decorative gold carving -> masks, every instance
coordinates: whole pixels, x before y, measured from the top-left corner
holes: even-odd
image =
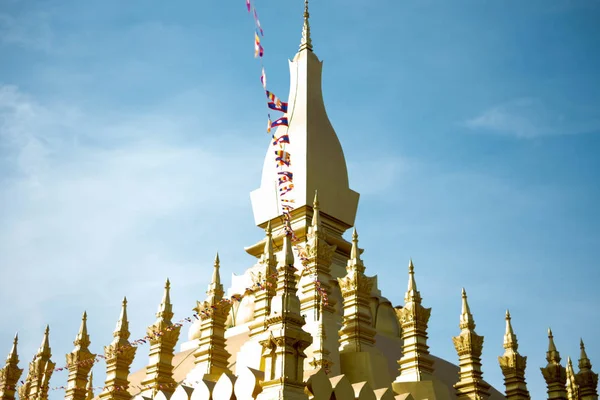
[[[462,309],[459,326],[461,329],[459,336],[453,338],[453,342],[459,357],[459,380],[455,385],[457,400],[468,400],[485,399],[489,397],[489,392],[490,386],[483,381],[481,367],[481,356],[484,338],[475,333],[475,322],[470,310],[465,289],[463,287],[462,292]]]
[[[0,371],[0,400],[15,400],[16,385],[23,371],[23,370],[18,367],[19,360],[17,351],[18,339],[18,334],[15,334],[12,348],[6,360],[5,366]]]
[[[134,359],[137,348],[132,346],[127,340],[130,336],[129,327],[129,323],[127,319],[127,300],[125,297],[122,304],[120,317],[113,335],[114,338],[112,343],[104,348],[106,367],[106,378],[104,390],[100,393],[99,398],[102,400],[130,400],[131,396],[127,390],[129,386],[128,376],[130,371],[130,367]]]
[[[153,396],[161,389],[167,395],[171,395],[175,389],[176,383],[173,377],[173,367],[172,362],[174,354],[174,350],[180,333],[181,325],[174,326],[172,322],[173,315],[172,306],[170,298],[170,283],[167,278],[165,285],[163,297],[156,315],[157,319],[154,324],[147,328],[147,333],[150,338],[150,362],[146,369],[146,376],[142,384]]]
[[[29,365],[28,375],[23,386],[18,388],[19,400],[48,400],[49,382],[55,367],[55,363],[51,361],[51,351],[49,343],[49,325],[46,328],[41,346],[33,360]]]
[[[87,313],[83,312],[82,320],[79,331],[74,342],[75,347],[73,351],[65,356],[66,358],[69,371],[69,375],[65,397],[66,400],[85,400],[86,396],[86,388],[88,377],[93,365],[93,361],[96,356],[89,351],[90,339],[87,330]]]
[[[549,327],[548,332],[549,345],[546,358],[548,362],[547,366],[541,369],[542,374],[547,384],[548,400],[567,400],[566,383],[567,379],[566,374],[566,369],[560,364],[561,358],[559,353],[556,348],[552,332]]]
[[[504,355],[498,358],[499,363],[504,377],[506,392],[506,396],[508,400],[527,400],[531,398],[528,391],[525,379],[525,373],[527,357],[521,356],[518,352],[518,342],[513,330],[509,311],[507,309],[505,318],[506,322],[506,327],[503,344],[505,351]]]

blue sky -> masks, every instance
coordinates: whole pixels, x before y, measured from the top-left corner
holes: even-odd
[[[399,1],[312,0],[311,15],[314,50],[324,62],[324,94],[328,112],[346,153],[352,188],[361,193],[357,226],[368,272],[378,275],[381,290],[395,305],[402,302],[409,256],[415,261],[417,281],[426,305],[433,307],[429,333],[432,353],[454,362],[458,361],[450,338],[458,333],[461,287],[466,287],[479,334],[485,336],[483,376],[496,387],[503,388],[497,357],[503,353],[504,310],[510,308],[522,355],[528,355],[527,379],[534,398],[545,398],[545,386],[538,367],[545,366],[546,328],[552,326],[562,359],[579,357],[579,336],[584,338],[592,363],[600,363],[599,269],[600,249],[600,107],[599,2],[558,0],[498,1],[462,0],[451,3],[439,0]],[[267,138],[258,63],[253,57],[253,24],[242,1],[212,2],[1,0],[0,9],[0,279],[3,283],[0,344],[7,353],[15,330],[20,332],[21,367],[25,367],[41,342],[44,324],[49,323],[54,360],[60,365],[71,348],[84,309],[88,311],[92,349],[97,352],[110,341],[123,295],[128,295],[133,339],[143,336],[160,301],[164,279],[171,278],[176,318],[189,315],[196,300],[203,299],[215,251],[220,251],[224,283],[253,263],[242,249],[262,238],[262,232],[254,226],[248,193],[258,187]],[[300,40],[302,1],[257,1],[257,6],[265,32],[265,64],[271,89],[285,99],[289,83],[287,59],[294,56]],[[147,347],[140,347],[134,367],[141,368],[147,363]],[[104,365],[95,366],[96,386],[102,385]],[[56,372],[51,385],[64,385],[66,372]]]

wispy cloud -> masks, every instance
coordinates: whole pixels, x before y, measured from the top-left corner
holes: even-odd
[[[208,268],[218,244],[238,219],[250,218],[250,211],[240,205],[259,178],[260,163],[247,154],[264,154],[262,146],[250,151],[255,146],[242,135],[229,146],[201,143],[192,139],[181,141],[182,135],[204,128],[184,120],[179,124],[175,109],[163,105],[164,109],[103,119],[78,106],[42,102],[13,86],[0,86],[0,197],[2,206],[0,222],[0,281],[22,283],[7,285],[0,295],[0,302],[19,306],[4,308],[3,318],[11,324],[10,331],[0,331],[1,343],[9,343],[9,336],[16,329],[21,331],[22,347],[26,360],[39,344],[42,324],[51,323],[55,354],[70,352],[69,338],[76,332],[77,317],[62,323],[65,314],[76,315],[87,308],[99,328],[104,335],[96,344],[110,340],[108,336],[118,312],[118,301],[124,293],[130,296],[131,318],[134,335],[142,333],[158,303],[163,279],[169,276],[175,287],[192,286],[183,293],[174,293],[174,299],[184,297],[177,308],[187,314],[185,306],[202,297],[207,277],[197,263]],[[232,265],[246,259],[244,253],[237,251],[239,259],[225,258],[225,277]],[[247,239],[255,229],[251,222],[238,229]],[[235,165],[256,165],[256,168],[236,168]],[[148,301],[149,290],[157,301]],[[197,97],[195,104],[204,102]],[[252,244],[247,241],[237,246]]]
[[[466,121],[466,127],[478,132],[486,132],[514,136],[520,138],[529,139],[544,136],[587,133],[600,131],[600,118],[586,113],[581,110],[574,110],[570,107],[554,107],[537,98],[521,98],[513,101],[492,107],[478,116]]]

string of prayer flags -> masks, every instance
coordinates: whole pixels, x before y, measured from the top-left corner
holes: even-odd
[[[290,143],[289,136],[288,134],[284,134],[274,140],[273,143],[274,146],[279,144],[281,146],[284,144],[288,144]]]
[[[279,106],[282,104],[281,100],[273,93],[267,90],[265,92],[268,99],[272,102]]]
[[[259,21],[257,12],[255,8],[253,8],[253,13],[255,22],[261,34],[261,36],[264,36],[264,32],[261,26],[260,21]]]
[[[260,78],[264,89],[266,90],[267,84],[267,79],[264,67],[262,69],[261,78]]]
[[[287,152],[283,150],[277,150],[276,152],[275,150],[276,160],[277,164],[278,162],[278,166],[284,166],[284,165],[289,167],[291,164],[291,158],[290,153]]]
[[[252,11],[251,10],[251,5],[250,0],[246,0],[246,4],[248,12]]]
[[[290,183],[288,184],[279,188],[280,196],[282,196],[289,192],[294,188],[294,184],[292,183]]]
[[[267,133],[270,133],[272,128],[272,123],[271,118],[269,113],[268,116],[268,120],[267,129]]]
[[[260,56],[262,58],[264,54],[264,49],[262,45],[261,44],[260,39],[257,33],[255,31],[255,58],[259,57]]]
[[[276,120],[271,123],[271,128],[279,126],[289,126],[288,123],[288,118],[286,117],[282,117]]]
[[[276,103],[272,102],[268,102],[268,107],[273,110],[278,111],[285,113],[287,113],[288,107],[288,103],[282,102]]]

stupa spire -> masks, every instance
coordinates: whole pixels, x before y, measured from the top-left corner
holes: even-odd
[[[125,296],[122,302],[120,315],[113,336],[113,340],[110,345],[104,347],[104,351],[106,367],[106,379],[104,389],[98,397],[102,400],[130,400],[131,396],[128,391],[129,383],[128,378],[131,365],[134,359],[137,348],[131,345],[127,340],[130,336],[129,325],[127,318],[127,300]]]
[[[547,385],[548,400],[563,400],[567,399],[566,382],[567,378],[565,368],[560,363],[561,358],[554,342],[554,338],[550,327],[548,330],[548,339],[549,341],[547,354],[546,358],[548,362],[547,367],[540,368]]]
[[[414,275],[414,265],[411,258],[408,267],[408,285],[404,300],[405,302],[404,307],[395,310],[400,323],[403,342],[402,358],[397,362],[400,366],[400,373],[394,382],[413,382],[418,381],[431,380],[434,368],[433,367],[434,362],[429,353],[427,342],[428,337],[427,333],[428,321],[430,317],[431,309],[423,307],[421,303],[422,301],[420,294],[417,289],[416,281]]]
[[[263,349],[262,354],[265,375],[262,383],[263,391],[258,395],[257,400],[270,400],[276,398],[305,398],[304,389],[304,370],[303,366],[306,355],[304,351],[313,341],[312,336],[301,328],[305,323],[305,319],[300,313],[300,301],[297,294],[297,280],[290,234],[283,237],[283,253],[277,268],[277,284],[276,293],[271,302],[270,314],[266,320],[267,329],[263,334],[263,338],[259,342]]]
[[[158,323],[162,320],[163,324],[170,325],[172,319],[174,315],[171,302],[170,295],[170,281],[167,277],[165,284],[162,300],[159,306],[156,314],[157,320],[156,322]]]
[[[335,131],[328,117],[323,99],[321,79],[322,75],[322,63],[312,50],[313,46],[311,35],[309,6],[306,0],[305,5],[300,49],[290,63],[290,89],[287,102],[289,126],[277,126],[277,136],[287,135],[290,140],[285,149],[292,155],[291,164],[293,175],[294,189],[286,195],[286,200],[294,203],[290,224],[296,230],[311,224],[311,212],[315,191],[319,191],[319,205],[322,219],[326,221],[323,228],[339,242],[345,242],[342,236],[345,231],[354,225],[358,204],[359,195],[349,188],[348,171],[343,151]],[[270,220],[275,233],[283,229],[282,210],[278,187],[279,168],[276,163],[273,147],[269,145],[265,155],[260,188],[251,193],[251,200],[256,224],[263,229]],[[263,249],[255,245],[246,250],[257,257]]]
[[[579,389],[576,380],[571,359],[569,356],[567,359],[566,375],[567,379],[566,388],[567,386],[567,396],[569,400],[580,400]]]
[[[97,356],[89,351],[90,340],[87,329],[87,314],[84,310],[80,327],[77,335],[73,343],[75,347],[73,351],[66,355],[67,366],[69,371],[65,400],[85,400],[87,392],[86,388],[88,377],[93,365],[92,360]]]
[[[304,15],[303,13],[304,21],[302,31],[302,37],[300,45],[299,51],[307,50],[312,52],[312,41],[310,32],[310,28],[309,17],[310,17],[308,4],[308,0],[305,0],[304,5]]]
[[[141,382],[144,389],[142,393],[148,397],[153,398],[156,393],[161,389],[167,398],[174,392],[176,383],[173,379],[173,368],[172,361],[174,354],[174,349],[179,337],[181,325],[174,326],[171,320],[173,316],[172,305],[170,299],[170,280],[166,279],[162,300],[157,315],[157,319],[155,323],[147,328],[147,334],[150,338],[149,364],[146,368],[146,374],[145,379]]]
[[[18,388],[19,399],[44,400],[48,400],[49,383],[55,367],[55,363],[51,361],[51,351],[49,341],[49,325],[46,326],[42,343],[32,362],[30,361],[28,375],[24,384]]]
[[[504,355],[498,358],[499,363],[503,374],[506,390],[506,396],[508,400],[527,400],[531,398],[527,388],[525,378],[525,373],[527,357],[521,355],[517,352],[518,346],[517,338],[514,333],[511,321],[511,316],[507,309],[505,316],[506,326],[503,344],[505,350]]]
[[[230,301],[223,301],[223,297],[224,293],[222,284],[220,282],[220,260],[217,252],[213,266],[213,273],[206,300],[203,302],[198,301],[194,310],[198,315],[200,319],[200,337],[197,349],[194,353],[195,362],[195,366],[188,374],[186,378],[189,381],[199,381],[203,379],[216,382],[220,375],[229,371],[228,366],[229,353],[226,349],[225,338],[225,326],[226,320],[232,305]]]
[[[482,379],[483,374],[481,368],[481,356],[483,347],[484,337],[479,335],[475,331],[475,323],[470,310],[465,289],[463,287],[461,296],[462,298],[462,307],[459,326],[461,330],[459,336],[453,338],[454,345],[459,357],[459,381],[454,385],[455,387],[458,400],[471,400],[484,399],[489,397],[490,386]]]
[[[316,233],[322,229],[321,224],[322,226],[322,223],[320,213],[320,207],[318,197],[318,191],[315,190],[315,194],[313,202],[313,215],[311,223],[312,233]]]
[[[576,375],[576,381],[579,386],[581,400],[598,400],[597,386],[598,384],[598,374],[592,371],[592,365],[586,352],[584,343],[582,339],[580,339],[580,356],[578,365],[579,371]]]
[[[269,221],[265,230],[265,240],[264,249],[259,262],[259,270],[255,279],[255,286],[259,286],[254,294],[255,298],[254,307],[254,320],[250,325],[250,336],[254,336],[263,332],[265,328],[265,321],[270,312],[270,306],[271,300],[275,293],[277,261],[275,255],[272,234],[271,222]]]
[[[23,371],[23,370],[18,367],[19,360],[17,350],[18,338],[18,334],[15,334],[12,347],[9,353],[4,366],[0,370],[0,400],[15,400],[16,385]]]
[[[89,374],[88,381],[86,387],[86,395],[85,400],[93,400],[94,396],[93,379],[93,371],[91,370]]]
[[[365,351],[374,345],[375,341],[375,331],[372,327],[372,321],[370,309],[370,301],[371,293],[374,283],[374,279],[364,274],[366,268],[360,257],[360,251],[358,245],[358,235],[355,227],[352,234],[352,247],[346,269],[347,273],[344,278],[338,278],[339,283],[343,299],[343,318],[342,327],[340,331],[340,353]]]

